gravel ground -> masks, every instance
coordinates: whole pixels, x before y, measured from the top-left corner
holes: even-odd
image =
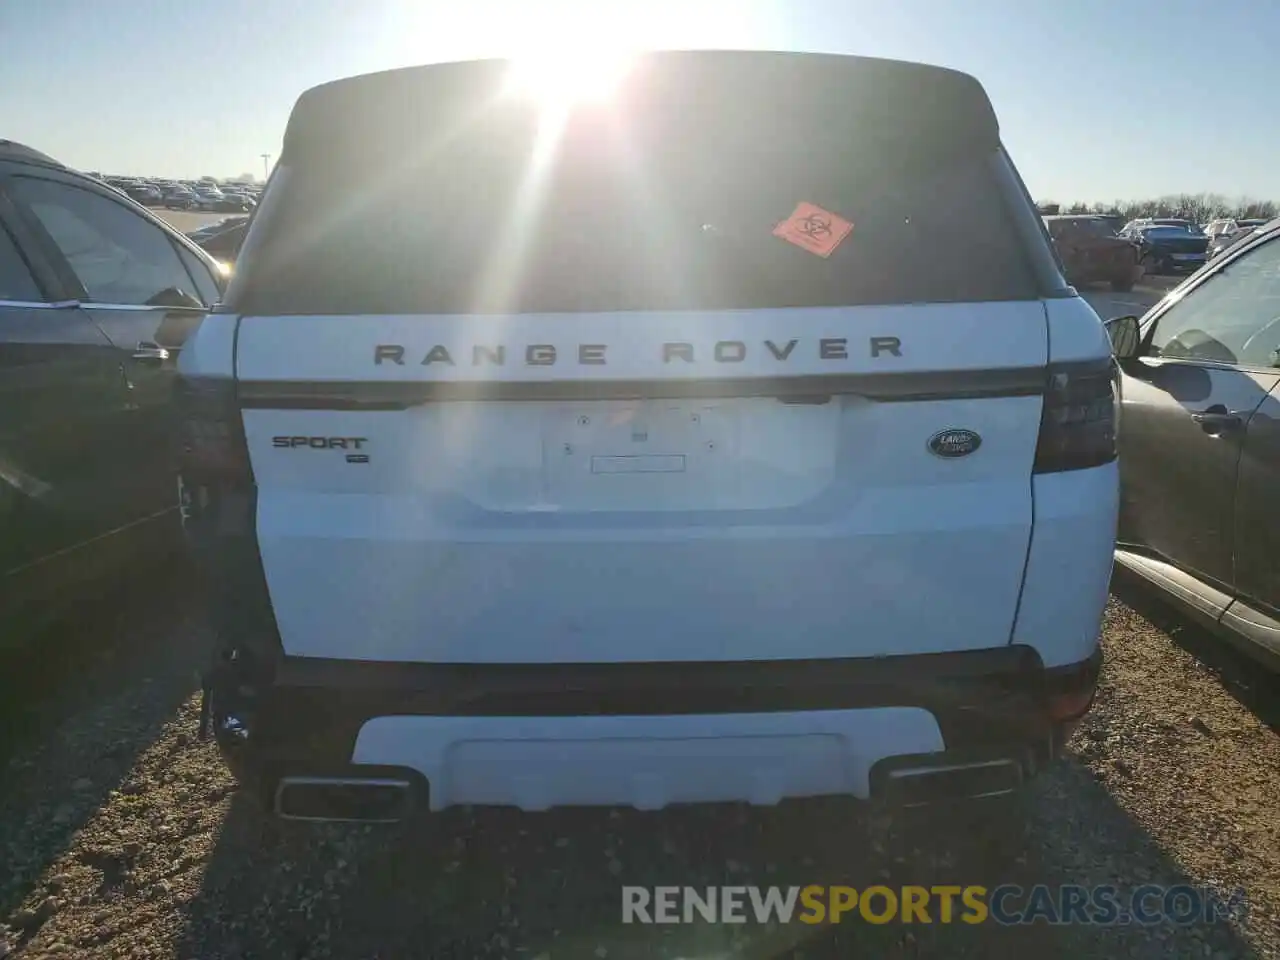
[[[645,813],[618,810],[538,814],[462,810],[394,828],[305,827],[265,820],[235,788],[210,746],[196,741],[195,675],[204,643],[180,573],[138,595],[116,598],[26,657],[0,666],[0,957],[220,958],[413,957],[700,958],[941,957],[1280,957],[1280,683],[1259,673],[1128,585],[1121,583],[1104,631],[1108,664],[1098,705],[1073,739],[1070,755],[1038,781],[1028,803],[1032,831],[1024,855],[1002,865],[990,856],[985,836],[886,849],[868,840],[861,809],[844,801],[789,804],[766,811],[732,807]],[[1206,884],[1225,892],[1242,886],[1249,896],[1248,916],[1238,923],[1143,927],[870,926],[621,926],[620,884],[866,884],[875,879],[896,883]]]

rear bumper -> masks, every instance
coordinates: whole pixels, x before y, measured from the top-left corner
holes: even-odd
[[[1159,248],[1150,248],[1149,255],[1154,259],[1166,263],[1177,270],[1193,270],[1203,265],[1208,258],[1208,252],[1192,252],[1163,250]]]
[[[995,783],[1021,783],[1054,757],[1068,722],[1088,710],[1099,672],[1100,653],[1072,666],[1046,669],[1033,648],[1015,645],[960,653],[849,660],[718,663],[501,666],[413,665],[283,658],[268,679],[240,677],[232,664],[215,673],[210,698],[215,736],[235,773],[272,805],[285,778],[373,778],[410,783],[419,806],[437,810],[459,804],[496,804],[536,810],[565,805],[627,805],[649,810],[684,802],[775,803],[784,799],[828,794],[917,803],[982,795]]]

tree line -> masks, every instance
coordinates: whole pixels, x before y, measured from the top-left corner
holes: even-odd
[[[1202,193],[1170,195],[1144,200],[1060,204],[1050,199],[1037,204],[1043,210],[1055,208],[1062,214],[1076,215],[1091,214],[1118,216],[1128,219],[1147,217],[1183,218],[1202,224],[1214,219],[1231,217],[1239,219],[1251,218],[1270,219],[1278,215],[1280,208],[1276,201],[1262,201],[1246,197],[1233,200],[1219,194]]]

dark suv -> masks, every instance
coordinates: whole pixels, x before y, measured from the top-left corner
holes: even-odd
[[[1141,274],[1138,249],[1135,243],[1119,237],[1109,219],[1101,216],[1083,215],[1079,216],[1044,216],[1046,227],[1061,260],[1068,279],[1074,284],[1101,282],[1109,283],[1115,291],[1130,291]]]
[[[221,295],[222,269],[193,243],[117,191],[20,144],[0,140],[0,457],[0,606],[4,620],[0,646],[14,643],[94,590],[102,590],[116,571],[138,569],[140,559],[165,555],[180,539],[175,476],[167,437],[169,405],[178,349]]]

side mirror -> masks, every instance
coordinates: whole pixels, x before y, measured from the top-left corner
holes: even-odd
[[[204,318],[203,314],[185,310],[165,313],[157,328],[154,338],[156,344],[175,353],[180,350],[192,333]]]
[[[1113,353],[1117,360],[1122,361],[1136,358],[1139,354],[1141,343],[1141,332],[1139,318],[1134,315],[1127,315],[1109,319],[1105,324],[1113,349]]]

